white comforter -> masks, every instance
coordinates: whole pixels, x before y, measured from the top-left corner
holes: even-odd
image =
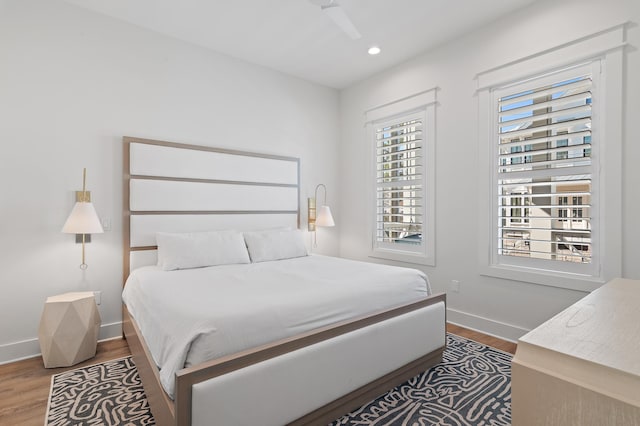
[[[156,267],[143,267],[132,272],[123,291],[123,300],[131,314],[135,319],[160,370],[161,381],[168,394],[173,397],[175,372],[183,368],[370,312],[408,302],[430,295],[431,291],[427,277],[417,270],[315,255],[298,258],[260,263],[227,265],[187,270],[163,271]]]

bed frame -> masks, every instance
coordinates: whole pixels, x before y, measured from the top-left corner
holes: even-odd
[[[124,242],[123,283],[133,268],[156,262],[155,231],[183,232],[234,228],[243,231],[282,226],[300,227],[300,202],[299,159],[295,158],[128,137],[124,137],[123,186]],[[363,385],[313,409],[290,423],[296,425],[327,424],[441,361],[445,338],[445,294],[438,294],[418,301],[335,324],[181,370],[176,375],[175,397],[172,401],[160,385],[159,372],[135,321],[123,304],[123,330],[141,378],[153,414],[158,425],[192,426],[194,395],[198,386],[216,384],[216,380],[229,377],[248,368],[281,360],[285,357],[307,356],[319,347],[336,346],[339,352],[343,343],[372,333],[379,336],[395,321],[422,321],[426,318],[438,319],[431,326],[439,342],[434,348]],[[408,335],[406,340],[415,340],[415,336]]]

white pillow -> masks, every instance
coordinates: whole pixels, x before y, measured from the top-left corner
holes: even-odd
[[[245,232],[244,237],[252,262],[259,262],[284,259],[306,256],[308,255],[306,247],[304,243],[303,235],[300,230],[289,230],[278,229],[273,230],[254,232]]]
[[[248,253],[241,233],[236,231],[213,231],[209,232],[183,233],[155,233],[158,247],[158,265],[165,271],[227,264],[250,263]]]

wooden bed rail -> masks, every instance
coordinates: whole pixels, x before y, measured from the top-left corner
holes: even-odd
[[[126,306],[123,303],[123,333],[128,345],[140,377],[153,415],[156,421],[156,426],[173,426],[175,421],[175,411],[174,402],[168,396],[162,387],[160,382],[159,371],[148,348],[136,323],[130,315]]]

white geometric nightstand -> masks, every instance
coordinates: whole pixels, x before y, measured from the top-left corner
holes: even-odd
[[[45,368],[65,367],[73,365],[95,356],[97,344],[97,340],[101,319],[95,301],[93,292],[73,292],[47,298],[40,323],[39,332],[39,340]]]

